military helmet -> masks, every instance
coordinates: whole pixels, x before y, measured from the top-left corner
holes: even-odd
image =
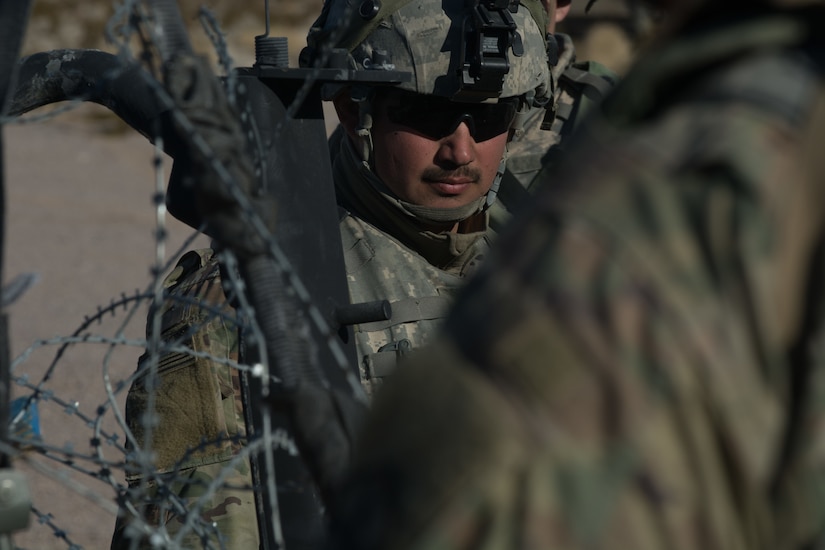
[[[394,70],[411,73],[411,80],[399,85],[401,89],[417,93],[446,97],[456,101],[493,101],[500,97],[527,96],[542,101],[549,93],[549,69],[547,63],[545,33],[547,14],[538,0],[326,0],[322,13],[307,35],[308,55],[302,55],[302,64],[306,66],[318,60],[325,48],[345,49],[348,53],[349,68],[360,70]]]

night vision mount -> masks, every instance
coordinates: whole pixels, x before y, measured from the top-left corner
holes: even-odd
[[[460,88],[455,98],[461,101],[479,101],[500,97],[505,76],[510,70],[509,52],[518,57],[524,55],[524,47],[511,14],[519,10],[519,0],[467,0],[472,12],[464,21],[462,31],[463,39],[460,60]]]

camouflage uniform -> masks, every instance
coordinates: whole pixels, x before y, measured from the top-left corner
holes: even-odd
[[[388,299],[392,309],[392,319],[353,326],[362,383],[369,394],[394,369],[397,360],[412,349],[432,340],[448,311],[455,292],[465,276],[474,270],[488,249],[485,220],[478,231],[466,233],[438,233],[422,230],[419,225],[380,197],[366,180],[376,177],[358,161],[349,140],[342,140],[340,153],[334,161],[335,181],[341,207],[344,211],[340,225],[349,290],[352,304]]]
[[[497,199],[487,211],[481,229],[469,234],[443,234],[435,238],[422,230],[404,212],[388,210],[381,200],[375,200],[368,184],[354,185],[349,183],[370,177],[358,164],[340,126],[330,140],[330,147],[336,167],[339,202],[348,212],[341,225],[351,300],[355,303],[384,299],[390,300],[393,310],[393,320],[355,326],[361,379],[369,392],[396,368],[397,361],[415,347],[430,341],[440,327],[462,279],[474,271],[485,256],[492,237],[528,199],[535,190],[534,183],[540,171],[551,172],[563,152],[562,143],[586,114],[610,89],[618,78],[606,68],[596,62],[575,62],[575,47],[568,35],[556,34],[561,50],[558,65],[552,70],[555,87],[549,121],[545,123],[547,109],[532,109],[524,115],[514,140],[508,143],[506,170],[500,183]],[[376,260],[382,268],[376,270]]]
[[[208,523],[214,522],[231,549],[258,549],[258,533],[248,460],[233,466],[224,484],[236,488],[212,492],[207,503],[198,503],[211,481],[227,474],[224,470],[245,442],[244,417],[237,368],[216,362],[215,357],[238,363],[238,342],[244,325],[226,299],[222,288],[219,264],[211,249],[188,252],[165,282],[169,296],[163,305],[161,333],[164,346],[183,345],[198,353],[208,353],[211,359],[177,351],[163,355],[158,368],[159,382],[154,404],[160,421],[153,433],[153,446],[159,453],[155,475],[167,475],[173,492],[186,501],[187,507],[202,506],[201,518]],[[464,276],[475,267],[488,246],[485,231],[439,237],[432,236],[396,215],[387,214],[375,222],[375,211],[365,211],[364,194],[350,193],[340,224],[350,296],[353,303],[389,299],[393,309],[392,319],[353,327],[362,381],[369,394],[393,369],[399,357],[433,339]],[[127,422],[138,441],[143,441],[143,416],[150,393],[140,377],[129,391],[126,409]],[[345,170],[356,169],[348,140],[344,140],[342,153],[336,161],[336,186],[349,190],[365,189],[363,184],[346,180]],[[173,534],[183,525],[181,517],[152,503],[145,514],[149,522],[164,525]],[[113,548],[128,548],[124,536],[125,523],[118,523]],[[184,548],[201,546],[200,535],[194,532],[184,540]],[[145,474],[137,472],[126,477],[131,486],[138,487]],[[149,501],[157,497],[156,481],[150,482]],[[408,239],[417,240],[415,248],[410,248]],[[393,233],[384,230],[390,223]]]
[[[163,508],[170,492],[176,495],[185,508],[200,507],[201,533],[191,530],[182,541],[184,547],[202,546],[205,538],[218,548],[220,539],[208,526],[213,521],[227,548],[258,548],[258,531],[247,460],[240,460],[227,472],[222,468],[237,459],[245,441],[244,417],[237,374],[231,363],[238,361],[239,341],[243,324],[221,291],[221,275],[217,261],[208,250],[186,254],[166,283],[168,295],[160,329],[164,344],[191,348],[194,352],[208,352],[212,359],[174,352],[161,357],[159,391],[154,397],[159,422],[153,434],[153,446],[159,453],[158,469],[150,475],[146,516],[149,523],[163,525],[174,536],[181,531],[183,518],[176,510]],[[474,231],[466,233],[435,233],[423,230],[415,218],[376,191],[375,175],[360,159],[349,139],[341,139],[334,160],[334,180],[341,210],[340,227],[351,301],[355,303],[389,299],[394,313],[389,321],[353,326],[362,382],[369,392],[394,369],[397,358],[433,339],[462,280],[476,269],[488,248],[488,212],[478,212]],[[143,442],[142,414],[151,395],[139,378],[128,395],[127,420],[138,442]],[[112,547],[126,547],[126,520],[120,520]],[[144,472],[136,471],[127,479],[135,490],[148,481]],[[221,475],[228,488],[216,491],[208,486]],[[422,26],[421,16],[406,21]],[[218,445],[211,444],[219,436],[225,437]],[[568,96],[559,95],[561,105]],[[209,499],[200,503],[202,494]]]
[[[152,433],[153,448],[157,454],[151,476],[137,469],[127,473],[127,481],[133,490],[146,490],[145,494],[129,498],[138,506],[145,505],[144,517],[149,524],[163,526],[174,538],[184,525],[183,515],[170,508],[166,490],[179,497],[188,510],[200,508],[200,531],[190,531],[179,543],[182,548],[201,547],[205,528],[216,549],[221,547],[211,525],[233,542],[231,548],[257,549],[259,543],[254,501],[250,486],[249,460],[236,458],[246,438],[246,434],[238,373],[239,338],[244,323],[226,300],[216,259],[210,249],[186,253],[163,283],[168,296],[162,305],[160,333],[164,347],[177,347],[180,351],[162,352],[157,368],[157,389],[149,388],[146,374],[137,377],[127,396],[126,419],[137,442],[145,441],[144,414],[151,398],[158,422]],[[111,548],[130,548],[129,522],[119,517]],[[224,478],[222,491],[208,491],[211,482]],[[139,372],[146,369],[150,358],[146,353],[139,362]],[[145,540],[140,547],[153,548],[151,541]],[[150,321],[147,334],[153,329]]]
[[[563,177],[543,188],[530,212],[517,220],[459,299],[445,326],[446,338],[401,369],[377,394],[352,483],[336,515],[336,534],[342,547],[410,549],[505,548],[580,548],[773,550],[821,548],[825,539],[825,442],[822,277],[825,264],[825,10],[821,2],[781,10],[756,1],[706,2],[704,10],[686,18],[667,41],[650,50],[574,142]]]
[[[573,131],[589,112],[610,90],[619,79],[614,73],[599,63],[592,61],[577,62],[574,44],[569,36],[561,33],[554,33],[560,49],[559,61],[552,70],[555,86],[551,109],[547,110],[537,109],[527,114],[522,129],[508,145],[506,170],[498,190],[497,200],[490,208],[490,225],[496,231],[500,231],[516,211],[528,203],[531,195],[535,193],[539,172],[554,172],[557,162],[564,156],[566,143]]]

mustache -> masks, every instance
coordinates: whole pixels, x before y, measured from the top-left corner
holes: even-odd
[[[481,179],[481,171],[474,167],[464,165],[452,169],[448,169],[437,167],[430,167],[423,172],[422,177],[425,181],[441,181],[454,178],[470,179],[475,184]]]

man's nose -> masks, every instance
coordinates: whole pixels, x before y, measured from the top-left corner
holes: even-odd
[[[472,136],[472,130],[473,122],[472,117],[464,116],[459,121],[452,133],[442,138],[438,154],[441,158],[459,166],[468,164],[474,160],[475,154],[475,142]]]

